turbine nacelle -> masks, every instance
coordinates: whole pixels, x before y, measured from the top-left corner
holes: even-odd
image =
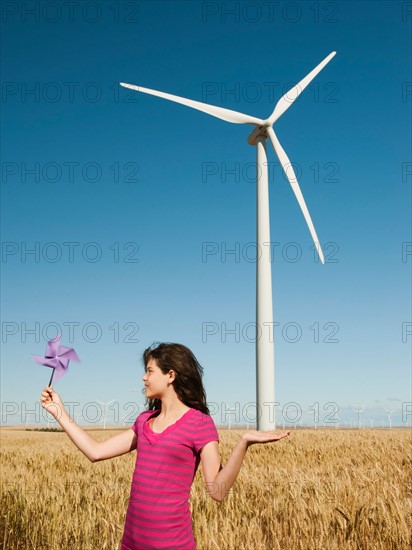
[[[260,126],[256,126],[254,130],[249,134],[248,139],[248,143],[253,146],[256,146],[256,141],[259,136],[261,136],[265,138],[269,137],[268,136],[267,132],[269,125],[264,124]]]

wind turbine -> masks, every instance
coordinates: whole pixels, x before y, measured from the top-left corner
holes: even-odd
[[[237,409],[235,408],[228,408],[228,406],[226,402],[224,402],[225,408],[225,418],[228,413],[228,429],[231,430],[231,418],[234,413],[235,416],[235,420],[236,422],[236,417]]]
[[[274,346],[270,336],[273,325],[272,284],[271,268],[270,239],[270,225],[268,183],[268,167],[266,149],[266,140],[269,139],[292,188],[304,216],[322,264],[324,261],[324,256],[312,221],[292,166],[273,129],[273,125],[292,104],[309,84],[334,56],[337,52],[332,52],[304,78],[278,101],[271,115],[265,120],[245,114],[166,93],[126,83],[120,83],[123,87],[169,100],[203,112],[228,122],[240,124],[250,124],[255,127],[248,137],[248,143],[256,147],[257,160],[256,164],[257,198],[257,249],[261,255],[257,260],[256,287],[256,329],[260,336],[256,340],[256,384],[257,430],[274,430],[275,421],[270,419],[270,407],[275,405]]]
[[[104,424],[103,428],[104,430],[106,429],[106,425],[107,413],[108,405],[114,401],[115,401],[113,398],[112,400],[106,403],[102,402],[100,400],[96,400],[104,407],[103,417],[105,419],[103,420]]]
[[[365,409],[365,407],[357,409],[356,408],[352,408],[353,411],[357,413],[358,419],[358,429],[362,428],[361,427],[361,414]]]
[[[395,413],[395,409],[386,409],[385,407],[385,411],[387,412],[388,417],[389,429],[393,428],[392,427],[392,423],[391,416],[394,411]]]

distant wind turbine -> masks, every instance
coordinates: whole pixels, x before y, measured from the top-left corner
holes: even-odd
[[[365,409],[365,407],[357,409],[356,408],[352,408],[353,411],[357,413],[358,419],[358,429],[362,428],[361,427],[361,414]]]
[[[229,413],[229,423],[228,428],[230,431],[231,427],[231,418],[232,414],[235,414],[236,416],[237,410],[236,408],[228,408],[227,403],[223,403],[225,404],[225,412],[226,414]],[[236,421],[236,417],[235,415],[235,419]]]
[[[395,413],[395,410],[393,409],[387,409],[385,408],[386,411],[388,416],[389,429],[393,428],[392,427],[392,423],[391,416],[394,411]]]
[[[240,124],[250,124],[256,127],[248,137],[249,144],[256,146],[257,156],[256,170],[257,192],[257,236],[256,243],[260,256],[257,260],[256,309],[256,330],[259,335],[256,339],[256,384],[257,430],[275,429],[275,419],[270,417],[270,408],[275,402],[274,346],[271,337],[273,325],[272,284],[270,242],[270,222],[268,188],[268,165],[266,151],[266,139],[270,141],[295,195],[304,216],[322,264],[324,261],[324,254],[290,160],[281,145],[273,129],[273,125],[292,104],[309,84],[334,56],[337,52],[332,52],[304,78],[278,101],[271,115],[265,120],[256,117],[159,91],[125,83],[120,83],[123,87],[169,100],[203,112],[228,122]]]
[[[103,421],[104,425],[103,427],[104,431],[106,429],[106,425],[107,413],[108,405],[114,401],[115,401],[114,399],[106,403],[99,401],[101,400],[96,400],[104,407],[103,412]]]

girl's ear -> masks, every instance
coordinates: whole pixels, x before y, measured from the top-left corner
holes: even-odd
[[[171,383],[176,379],[176,375],[175,371],[171,370],[170,370],[168,374],[169,374],[169,383]]]

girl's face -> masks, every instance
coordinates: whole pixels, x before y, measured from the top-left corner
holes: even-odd
[[[160,399],[165,393],[167,389],[170,385],[172,380],[171,377],[171,373],[164,374],[161,370],[157,365],[155,359],[150,359],[146,367],[146,372],[142,378],[145,385],[145,393],[147,398],[154,399]]]

